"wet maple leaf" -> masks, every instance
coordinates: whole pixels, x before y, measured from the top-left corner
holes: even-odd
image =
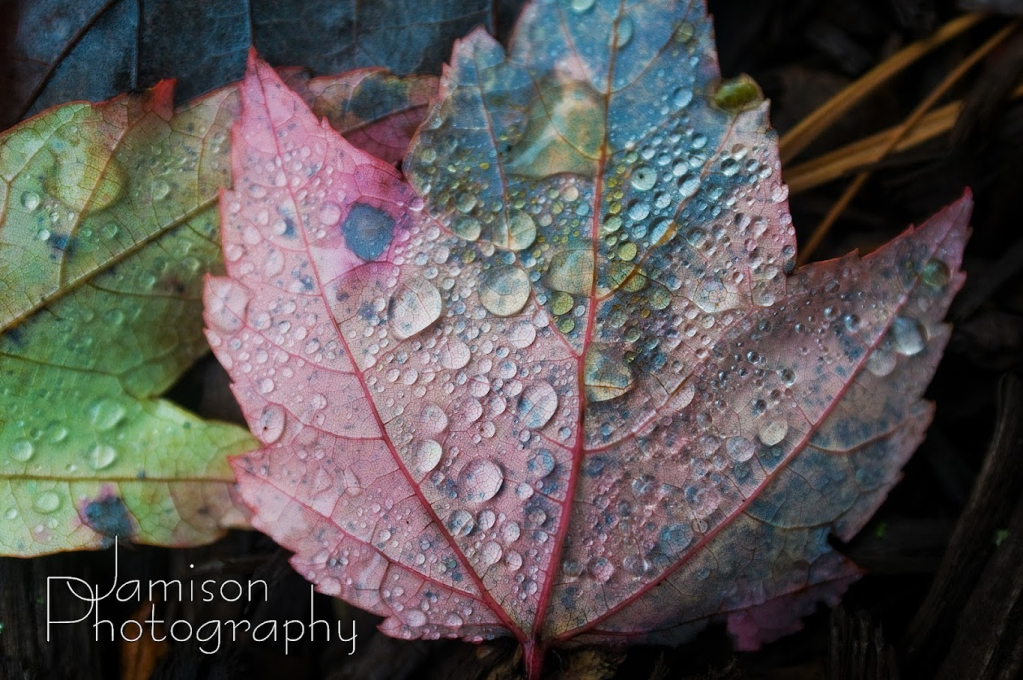
[[[721,82],[703,3],[571,1],[527,5],[508,52],[479,30],[456,46],[435,104],[413,141],[401,173],[353,147],[315,118],[266,66],[252,59],[243,89],[243,116],[234,129],[233,189],[221,198],[224,247],[238,252],[205,291],[208,339],[230,375],[251,428],[266,447],[234,461],[241,492],[254,511],[253,524],[296,553],[291,563],[320,589],[385,617],[382,630],[399,637],[518,637],[531,676],[539,676],[545,649],[581,643],[680,642],[712,620],[726,620],[740,648],[749,649],[795,629],[819,601],[834,602],[859,571],[828,544],[828,534],[850,539],[876,509],[921,438],[933,411],[920,397],[949,337],[941,318],[964,277],[958,271],[971,203],[969,196],[867,257],[852,256],[792,271],[796,247],[766,105],[749,79]]]

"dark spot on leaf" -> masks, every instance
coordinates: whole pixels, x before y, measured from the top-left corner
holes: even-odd
[[[345,238],[346,245],[356,256],[365,261],[375,261],[388,248],[393,236],[394,220],[384,212],[367,204],[356,204],[350,210],[341,227]]]
[[[108,496],[108,497],[92,501],[86,504],[82,511],[83,519],[88,526],[101,535],[108,537],[130,538],[135,532],[134,520],[120,497],[116,496]]]

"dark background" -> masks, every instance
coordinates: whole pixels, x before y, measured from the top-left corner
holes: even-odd
[[[869,570],[833,614],[822,609],[805,621],[805,629],[756,653],[734,654],[722,626],[711,627],[695,642],[676,649],[586,650],[554,655],[546,662],[551,678],[1014,678],[1023,666],[1023,391],[1014,376],[1023,364],[1023,242],[1018,204],[1023,194],[1023,107],[1008,95],[1023,73],[1023,34],[1018,30],[949,93],[968,102],[952,133],[883,160],[813,257],[820,259],[876,246],[960,196],[965,185],[974,189],[977,205],[965,266],[970,278],[950,313],[957,326],[929,393],[939,406],[927,439],[905,470],[905,477],[861,535],[841,549]],[[438,73],[453,40],[480,23],[506,41],[521,2],[510,0],[0,0],[0,130],[46,107],[73,99],[99,100],[176,76],[179,102],[241,77],[250,43],[273,65],[302,65],[320,74],[379,64],[398,72]],[[61,627],[52,643],[45,642],[45,577],[58,574],[109,583],[112,555],[108,552],[58,554],[35,560],[0,559],[0,678],[464,678],[515,678],[520,673],[513,643],[399,642],[375,633],[373,617],[318,595],[315,616],[357,620],[359,637],[355,656],[347,643],[303,644],[284,657],[282,645],[237,642],[213,657],[201,655],[194,644],[95,644],[88,625]],[[772,100],[772,123],[783,132],[899,48],[931,32],[966,9],[988,6],[1009,15],[1023,13],[1023,1],[865,0],[711,0],[723,73],[752,75]],[[286,554],[259,534],[237,532],[209,547],[174,551],[144,546],[121,551],[122,573],[141,578],[266,579],[270,584],[270,603],[160,604],[165,619],[308,619],[308,585],[288,568]],[[944,76],[1012,17],[993,15],[888,82],[836,123],[795,161],[803,161],[901,122]],[[223,373],[208,359],[182,379],[170,396],[199,412],[223,414]],[[840,180],[790,197],[794,221],[802,244],[849,181]],[[134,612],[108,607],[102,614],[118,621]]]

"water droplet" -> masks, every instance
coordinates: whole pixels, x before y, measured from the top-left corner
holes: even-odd
[[[578,13],[584,13],[590,10],[594,5],[596,0],[571,0],[571,8]]]
[[[455,338],[449,338],[441,349],[439,354],[441,365],[445,368],[451,370],[458,370],[463,368],[469,363],[471,356],[468,346],[463,342]]]
[[[614,574],[615,569],[609,560],[603,557],[595,557],[590,560],[587,566],[589,572],[598,583],[607,583]]]
[[[435,404],[429,403],[424,406],[420,415],[420,428],[425,434],[432,435],[439,434],[445,430],[448,426],[449,422],[447,415],[441,407]]]
[[[532,323],[525,321],[520,321],[513,325],[508,331],[506,336],[508,341],[511,346],[517,349],[523,349],[530,346],[535,341],[536,335],[536,330]]]
[[[505,557],[505,563],[511,571],[516,571],[522,567],[523,560],[520,554],[515,551],[509,551]]]
[[[672,102],[675,107],[680,109],[684,108],[690,104],[693,98],[693,93],[692,89],[685,87],[681,87],[674,91],[672,98]]]
[[[500,467],[494,462],[484,459],[475,459],[466,465],[462,470],[459,476],[460,495],[468,502],[478,503],[490,500],[497,494],[504,482],[504,475]]]
[[[32,443],[26,440],[18,440],[12,445],[11,456],[14,460],[21,462],[27,462],[34,456],[34,447]]]
[[[87,461],[90,467],[96,470],[101,470],[106,468],[113,464],[117,457],[117,451],[111,446],[104,444],[98,444],[91,448],[87,456]]]
[[[417,628],[424,626],[427,622],[427,617],[425,613],[418,609],[408,609],[406,616],[406,622],[410,627]]]
[[[416,277],[401,285],[391,299],[389,310],[391,329],[395,336],[401,339],[407,339],[425,329],[440,317],[443,305],[440,293],[434,284],[423,278]]]
[[[532,245],[536,241],[537,230],[535,222],[531,216],[524,212],[519,212],[510,218],[506,224],[502,222],[492,230],[491,242],[496,246],[505,249],[516,251],[522,250]]]
[[[45,432],[46,439],[52,443],[59,443],[65,440],[69,433],[68,428],[58,422],[53,422],[48,425]]]
[[[496,541],[491,541],[484,544],[481,548],[480,553],[481,560],[485,566],[491,566],[497,563],[503,556],[503,549]]]
[[[513,266],[503,266],[491,270],[484,275],[481,284],[479,294],[481,304],[489,311],[498,316],[510,316],[520,311],[525,306],[529,299],[531,290],[527,274],[520,268]]]
[[[275,385],[273,380],[269,378],[265,378],[258,381],[258,386],[260,393],[265,394],[271,393],[274,389]]]
[[[895,343],[895,348],[898,353],[908,356],[912,356],[921,352],[926,344],[926,331],[918,320],[909,317],[897,316],[892,325],[892,333]]]
[[[91,406],[88,412],[90,420],[98,431],[105,431],[113,428],[125,417],[125,409],[120,403],[112,399],[102,399]]]
[[[525,388],[520,396],[517,412],[518,417],[526,428],[533,429],[541,428],[549,422],[556,412],[558,405],[558,396],[554,389],[548,382],[536,382]]]
[[[951,272],[949,266],[944,262],[936,259],[932,259],[923,266],[921,273],[921,278],[925,284],[934,288],[941,288],[947,285],[951,279]]]
[[[44,514],[48,514],[57,510],[61,504],[61,498],[55,491],[45,491],[37,496],[33,504],[34,509],[38,512]]]
[[[33,211],[37,209],[41,202],[40,196],[36,193],[31,191],[24,191],[21,196],[21,204],[27,211]]]
[[[633,36],[634,30],[634,23],[630,17],[626,16],[621,19],[617,26],[615,45],[618,49],[622,49],[629,44]]]
[[[635,190],[642,191],[646,191],[650,189],[655,185],[657,177],[656,171],[646,166],[640,166],[632,171],[630,178],[630,183]]]
[[[744,437],[732,437],[726,440],[725,447],[727,453],[734,461],[739,462],[746,461],[753,457],[755,450],[754,444],[748,439]]]
[[[594,269],[594,254],[590,248],[558,251],[551,259],[545,280],[548,286],[556,290],[563,291],[571,294],[588,295],[592,293]]]
[[[272,404],[265,407],[262,412],[257,427],[255,434],[261,438],[267,444],[272,444],[279,440],[284,430],[286,419],[284,410],[280,405]]]
[[[442,446],[434,440],[430,439],[418,441],[414,446],[413,457],[413,462],[416,472],[421,476],[435,469],[442,457]]]
[[[541,478],[548,476],[553,472],[556,466],[556,461],[552,453],[547,449],[540,449],[531,457],[527,463],[527,470],[534,475]]]
[[[452,223],[451,228],[456,235],[468,241],[476,241],[480,236],[482,227],[479,221],[471,217],[463,217]]]
[[[784,439],[788,432],[788,425],[786,421],[782,420],[773,420],[767,422],[760,427],[758,434],[760,440],[767,446],[773,446],[779,443]]]
[[[519,539],[521,535],[521,530],[519,525],[517,522],[509,520],[501,527],[501,539],[507,544],[513,543]]]
[[[879,377],[889,375],[895,368],[897,364],[897,356],[887,347],[883,346],[877,348],[868,358],[866,365],[867,369],[873,374]]]
[[[331,227],[337,224],[341,216],[341,208],[335,202],[325,202],[321,207],[318,216],[322,227]]]
[[[608,401],[624,394],[632,387],[634,380],[629,368],[621,359],[619,353],[613,351],[610,347],[594,344],[589,349],[586,355],[584,369],[584,379],[587,397],[592,402]]]
[[[446,525],[452,536],[466,536],[471,533],[475,526],[474,519],[470,513],[459,508],[450,514]]]
[[[156,179],[151,184],[151,196],[154,201],[160,201],[164,199],[169,195],[171,188],[167,181],[160,179]]]

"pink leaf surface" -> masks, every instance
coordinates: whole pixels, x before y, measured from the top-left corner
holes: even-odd
[[[546,648],[579,643],[679,643],[713,620],[726,620],[740,647],[748,650],[794,630],[819,601],[834,602],[860,572],[828,544],[828,534],[850,539],[880,504],[923,435],[933,410],[921,397],[949,337],[941,318],[964,278],[959,269],[971,206],[970,195],[874,253],[810,265],[790,274],[796,250],[772,132],[751,84],[720,82],[703,3],[652,2],[634,7],[597,3],[536,3],[526,8],[508,54],[481,30],[457,45],[436,101],[399,170],[356,148],[317,119],[268,67],[253,58],[242,90],[243,114],[232,135],[234,189],[222,194],[221,213],[228,277],[210,279],[206,291],[207,337],[228,372],[251,428],[265,447],[234,461],[241,493],[254,512],[253,524],[296,553],[292,564],[321,590],[385,617],[383,631],[404,638],[516,636],[526,648],[527,669],[538,678]]]

